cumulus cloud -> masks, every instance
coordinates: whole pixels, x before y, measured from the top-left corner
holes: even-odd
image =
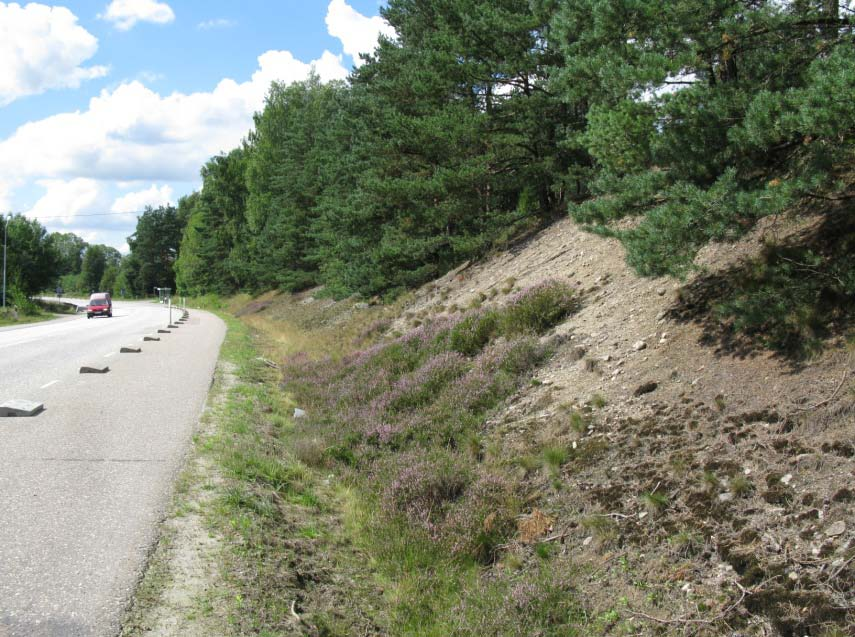
[[[133,181],[194,181],[197,177],[200,166],[212,155],[235,148],[250,129],[253,113],[261,109],[271,82],[275,80],[288,83],[305,79],[313,67],[323,80],[342,79],[348,76],[340,57],[327,52],[311,64],[302,62],[286,51],[270,51],[258,57],[259,67],[250,80],[242,83],[225,78],[212,91],[188,94],[178,93],[162,96],[137,81],[125,83],[92,99],[87,110],[56,115],[20,126],[12,136],[0,142],[0,171],[6,178],[69,179],[78,178]]]
[[[113,23],[117,29],[124,31],[130,30],[139,22],[148,22],[158,24],[166,24],[175,20],[175,13],[168,4],[154,0],[113,0],[107,7],[104,13],[100,17]]]
[[[154,183],[149,189],[129,193],[116,199],[111,208],[111,211],[119,213],[130,213],[141,212],[147,207],[156,208],[162,206],[174,204],[174,190],[168,185],[158,186]]]
[[[38,219],[47,225],[55,226],[60,225],[67,226],[74,223],[79,215],[103,212],[110,201],[102,184],[93,179],[79,178],[71,180],[46,179],[36,182],[47,191],[27,213],[28,217]]]
[[[23,96],[39,94],[51,89],[76,88],[84,81],[105,76],[109,70],[104,66],[81,67],[82,63],[89,59],[97,52],[98,40],[77,23],[77,17],[65,7],[53,7],[32,3],[22,6],[18,4],[0,2],[0,106],[4,106]]]
[[[133,231],[136,210],[173,202],[183,192],[172,192],[176,184],[198,184],[199,168],[213,155],[234,149],[251,129],[253,114],[262,109],[271,81],[289,83],[305,79],[313,69],[323,81],[347,78],[348,70],[343,64],[343,56],[326,51],[312,63],[298,60],[289,51],[269,51],[258,57],[258,66],[252,77],[242,82],[225,78],[208,92],[161,94],[146,86],[147,75],[101,92],[85,108],[26,123],[0,142],[0,208],[16,202],[16,194],[38,184],[45,192],[30,210],[30,216],[43,218],[47,228],[74,232],[94,242],[123,246],[125,237]],[[355,12],[344,0],[331,0],[326,21],[330,33],[342,40],[344,52],[352,56],[373,50],[380,32],[394,38],[394,32],[381,18],[368,18]],[[140,20],[167,22],[175,18],[168,5],[150,0],[114,0],[101,17],[114,21],[119,28],[130,28]],[[6,41],[0,31],[0,54]],[[112,216],[88,216],[113,211]],[[74,27],[76,18],[66,11]]]
[[[362,63],[360,57],[362,53],[368,54],[373,52],[377,45],[378,39],[381,34],[389,38],[396,38],[396,31],[381,16],[367,17],[358,12],[344,0],[332,0],[329,5],[325,20],[329,34],[341,40],[344,52],[353,58],[354,62],[359,67]]]
[[[12,188],[12,184],[1,179],[0,180],[0,215],[10,212],[12,208],[11,200]]]

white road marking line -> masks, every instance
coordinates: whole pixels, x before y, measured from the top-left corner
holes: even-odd
[[[116,355],[116,352],[112,352],[106,355],[105,354],[105,358],[109,358]]]
[[[48,383],[42,386],[41,389],[45,389],[50,387],[60,382],[59,380],[55,380],[53,381]]]

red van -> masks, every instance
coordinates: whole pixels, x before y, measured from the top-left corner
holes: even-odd
[[[93,293],[90,298],[86,309],[87,313],[87,318],[90,319],[94,316],[103,316],[112,317],[112,303],[110,293]]]

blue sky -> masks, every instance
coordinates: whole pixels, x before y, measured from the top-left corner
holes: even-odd
[[[260,108],[270,80],[300,81],[313,66],[323,79],[344,78],[355,63],[358,52],[370,52],[380,32],[393,35],[379,16],[378,0],[243,0],[71,0],[60,4],[20,4],[0,1],[0,211],[22,212],[39,220],[52,231],[74,231],[86,240],[125,248],[125,237],[134,231],[136,209],[173,201],[199,186],[198,171],[207,156],[234,148],[249,129],[252,113]],[[95,216],[104,213],[126,213],[121,215]]]

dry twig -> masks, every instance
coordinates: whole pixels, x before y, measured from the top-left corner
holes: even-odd
[[[749,590],[745,588],[737,582],[734,582],[741,592],[740,598],[726,608],[716,616],[710,619],[690,618],[682,618],[668,619],[660,618],[637,611],[630,610],[630,614],[664,625],[712,625],[723,620],[734,610],[741,605],[746,597],[759,591],[767,584],[777,578],[772,578],[761,583]]]
[[[842,379],[837,387],[830,397],[820,402],[810,406],[795,409],[796,412],[803,412],[812,411],[831,402],[837,395],[843,387],[847,378],[849,371],[848,369],[844,371]]]

